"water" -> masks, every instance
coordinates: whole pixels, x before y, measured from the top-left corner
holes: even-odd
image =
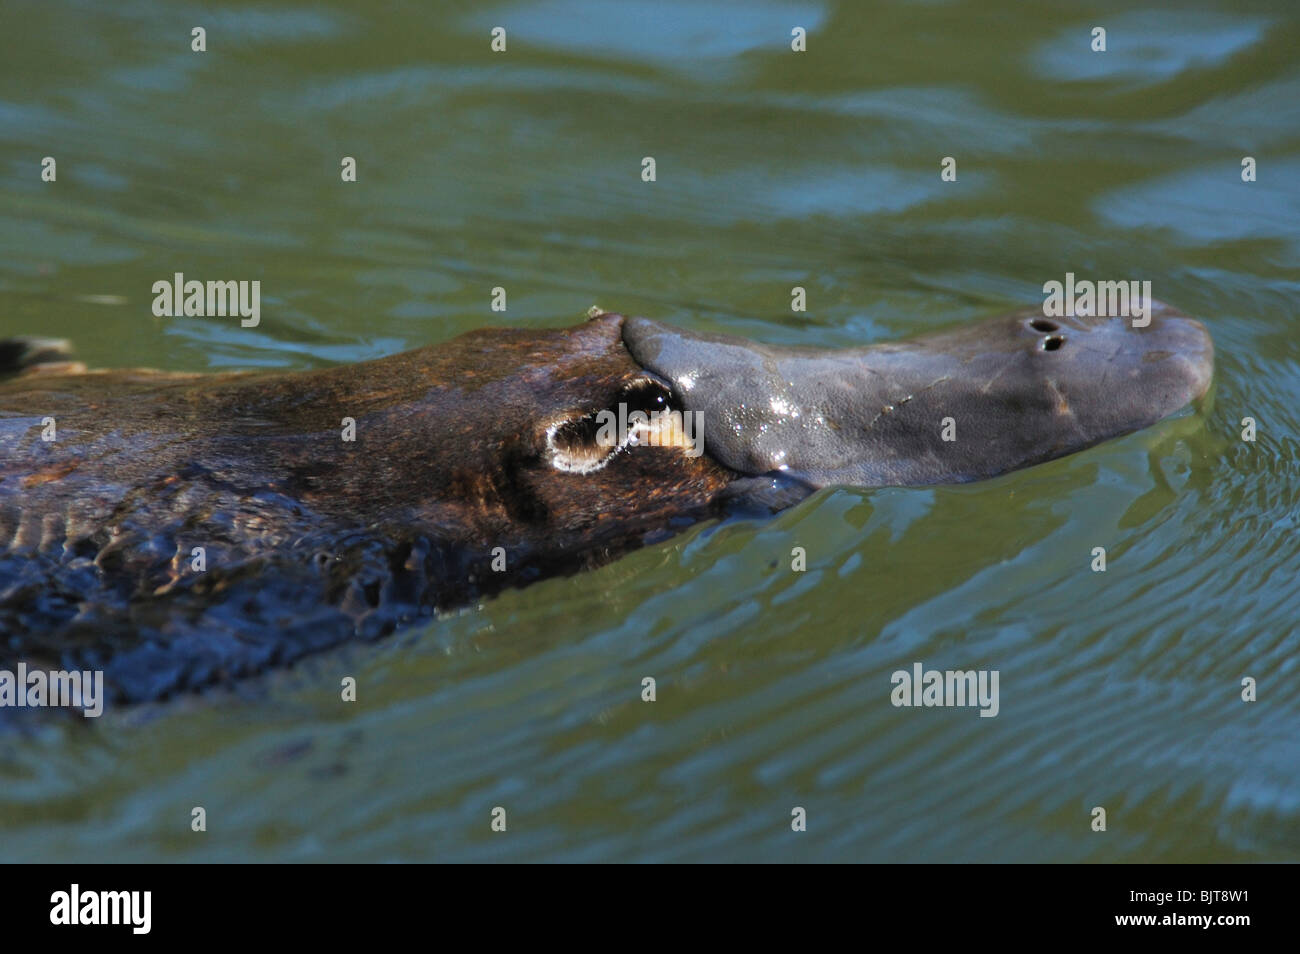
[[[374,646],[352,646],[232,691],[0,737],[0,858],[7,860],[787,860],[1226,861],[1300,858],[1300,554],[1297,543],[1300,269],[1300,14],[1290,2],[1119,4],[728,2],[401,4],[382,16],[366,3],[7,2],[0,19],[0,332],[69,336],[94,366],[319,368],[433,343],[493,322],[540,328],[576,322],[590,304],[774,342],[840,346],[901,337],[1041,301],[1041,283],[1065,276],[1151,280],[1156,295],[1207,321],[1219,352],[1212,406],[1068,459],[974,486],[825,492],[774,519],[703,526],[589,574],[537,584]],[[262,324],[152,317],[150,285],[173,274],[262,280]],[[891,673],[912,667],[999,670],[1000,714],[890,706]],[[791,26],[809,28],[808,53],[789,51]],[[358,702],[339,702],[341,676],[359,679]],[[791,286],[807,287],[808,313],[790,312]],[[491,54],[488,31],[506,26],[508,52]],[[489,311],[492,287],[508,289],[506,316]],[[57,158],[57,183],[39,181],[41,157]],[[1091,27],[1107,27],[1108,52],[1090,51]],[[358,182],[340,182],[341,157],[357,158]],[[190,52],[190,29],[206,27],[208,52]],[[508,833],[489,831],[494,806],[507,808]],[[192,807],[206,808],[208,832],[190,832]],[[957,158],[957,182],[939,180],[942,157]],[[1089,570],[1094,546],[1108,550],[1108,572]],[[1258,181],[1241,181],[1242,156],[1258,160]],[[789,830],[794,806],[808,810],[807,832]],[[1258,702],[1242,702],[1242,678],[1258,680]],[[643,677],[657,679],[657,702],[640,701]],[[642,157],[656,158],[657,182],[640,180]],[[1240,440],[1244,416],[1258,421],[1258,441]],[[807,550],[807,572],[790,571],[794,546]],[[1107,832],[1090,830],[1094,806],[1107,809]]]

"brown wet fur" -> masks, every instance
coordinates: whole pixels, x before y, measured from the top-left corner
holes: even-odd
[[[378,360],[325,370],[272,374],[173,375],[146,371],[56,373],[46,365],[0,381],[0,669],[24,660],[31,665],[102,669],[118,700],[155,698],[252,673],[356,636],[375,639],[435,608],[455,607],[509,586],[593,566],[718,511],[718,497],[736,475],[703,456],[692,458],[673,447],[629,447],[598,472],[581,475],[557,471],[546,458],[546,426],[615,405],[628,383],[644,375],[620,341],[621,315],[602,315],[574,328],[537,331],[484,329],[441,344]],[[56,419],[57,441],[41,441],[42,418]],[[506,573],[491,571],[493,547],[506,550]],[[206,571],[191,570],[191,549],[206,548]],[[343,417],[356,419],[356,442],[341,440]]]

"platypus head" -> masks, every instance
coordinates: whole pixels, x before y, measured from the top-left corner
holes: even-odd
[[[491,494],[518,518],[542,520],[560,537],[662,532],[720,504],[752,501],[780,508],[829,485],[878,486],[967,482],[993,476],[1072,453],[1151,424],[1204,396],[1212,379],[1213,347],[1204,326],[1165,305],[1154,302],[1148,324],[1105,315],[1047,319],[1036,309],[905,341],[839,351],[773,347],[734,337],[692,333],[643,318],[596,312],[585,326],[537,336],[535,356],[516,355],[516,371],[534,382],[515,392],[537,398],[517,441],[493,444],[515,458],[503,468],[484,460],[483,473],[510,474]]]

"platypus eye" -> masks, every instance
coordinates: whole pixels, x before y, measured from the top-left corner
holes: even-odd
[[[657,376],[648,373],[632,380],[624,389],[617,402],[626,405],[629,414],[635,410],[646,414],[681,409],[674,406],[673,393],[667,382]]]
[[[646,444],[683,447],[681,433],[681,410],[667,381],[646,372],[627,383],[610,406],[595,412],[577,415],[552,425],[546,431],[546,442],[551,464],[558,470],[580,474],[591,473],[604,467],[618,454],[630,447]]]

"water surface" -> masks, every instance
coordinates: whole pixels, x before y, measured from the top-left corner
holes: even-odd
[[[830,348],[893,339],[1042,301],[1042,283],[1065,276],[1151,280],[1156,295],[1207,321],[1219,352],[1211,406],[1070,458],[981,484],[942,488],[827,491],[776,518],[705,525],[590,574],[543,582],[372,646],[354,645],[233,691],[0,736],[0,860],[769,860],[1238,861],[1300,858],[1300,553],[1296,544],[1300,400],[1300,13],[1291,2],[1174,3],[782,2],[291,3],[7,2],[0,23],[0,332],[68,336],[90,364],[185,369],[326,367],[438,342],[483,325],[564,326],[595,304],[699,329]],[[174,274],[262,280],[262,324],[151,316],[151,284]],[[935,669],[998,669],[1001,712],[892,707],[890,674],[918,662]],[[359,679],[357,703],[338,700],[344,675]],[[39,181],[41,157],[57,157],[57,183]],[[489,30],[507,27],[507,53],[489,51]],[[808,29],[808,52],[790,51],[791,27]],[[790,312],[793,285],[807,288],[808,312]],[[341,157],[357,158],[358,182],[340,181]],[[489,830],[492,807],[508,809],[508,832]],[[190,51],[191,27],[206,27],[208,52]],[[193,806],[207,809],[208,832],[189,831]],[[1108,52],[1090,50],[1092,27],[1107,28]],[[507,313],[489,310],[494,286],[508,290]],[[939,179],[942,157],[957,158],[957,182]],[[807,832],[790,831],[793,807],[807,809]],[[1258,181],[1242,182],[1242,157],[1257,159]],[[1107,548],[1107,572],[1089,569],[1095,546]],[[1242,678],[1257,680],[1258,702],[1241,701]],[[1093,807],[1107,809],[1107,832],[1091,831]],[[657,679],[657,702],[640,700],[644,677]],[[1259,423],[1254,444],[1239,438],[1245,416]],[[657,182],[641,181],[644,156],[656,158]],[[790,570],[793,547],[806,549],[807,571]]]

